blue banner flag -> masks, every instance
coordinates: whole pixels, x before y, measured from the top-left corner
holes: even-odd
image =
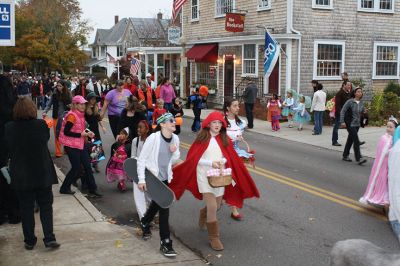
[[[264,61],[264,74],[266,78],[268,78],[272,72],[277,61],[280,55],[280,44],[270,35],[268,31],[266,31],[265,34],[265,40]]]
[[[0,0],[0,46],[15,46],[15,8],[15,1],[13,0]]]

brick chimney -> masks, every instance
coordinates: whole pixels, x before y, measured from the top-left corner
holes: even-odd
[[[117,15],[115,15],[114,19],[116,25],[119,21],[119,16]]]
[[[163,19],[163,15],[160,11],[158,14],[157,12],[157,18],[158,20],[162,20]]]

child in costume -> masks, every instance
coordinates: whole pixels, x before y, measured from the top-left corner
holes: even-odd
[[[156,132],[150,135],[146,140],[137,161],[137,171],[139,180],[138,187],[141,191],[146,191],[146,182],[145,169],[147,169],[168,186],[172,179],[172,164],[176,162],[180,158],[179,143],[179,139],[177,135],[173,134],[175,130],[175,119],[171,113],[166,113],[157,119],[157,125]],[[151,237],[150,224],[158,212],[159,214],[160,251],[167,257],[173,257],[177,255],[172,246],[172,240],[170,239],[169,220],[169,208],[165,209],[161,207],[154,201],[152,201],[144,216],[141,220],[141,227],[143,234],[142,236],[145,240]]]
[[[281,104],[278,98],[278,95],[274,93],[272,99],[269,100],[267,105],[268,111],[267,120],[271,122],[271,126],[273,131],[277,131],[281,129],[280,128],[279,119],[281,118],[281,114],[280,107],[281,109]]]
[[[180,98],[178,97],[173,100],[173,106],[171,110],[170,109],[171,114],[173,114],[176,120],[180,119],[181,121],[184,114],[182,106],[182,102]],[[174,134],[179,135],[181,131],[181,127],[180,124],[176,123],[176,130],[174,133]]]
[[[129,133],[129,128],[125,127],[127,128],[122,129],[117,137],[117,141],[111,146],[111,155],[108,163],[106,169],[106,176],[107,182],[111,183],[115,181],[118,181],[117,189],[122,192],[126,191],[126,181],[128,180],[128,176],[126,174],[123,169],[123,163],[130,155],[130,145],[126,143],[128,139]]]
[[[153,113],[152,120],[152,125],[154,129],[158,123],[156,122],[159,117],[167,112],[167,111],[164,107],[164,101],[160,98],[156,100],[156,107]]]
[[[236,99],[225,99],[223,110],[225,114],[225,120],[227,123],[227,134],[232,141],[233,146],[239,157],[248,159],[249,161],[254,160],[254,153],[255,152],[251,153],[240,148],[239,145],[240,141],[244,141],[242,136],[247,125],[246,121],[241,120],[238,116],[239,110],[240,109],[239,105],[239,101]],[[237,206],[231,206],[231,218],[235,220],[241,220],[242,216],[239,212]]]
[[[393,231],[396,235],[400,242],[400,168],[399,164],[400,152],[400,127],[398,126],[395,131],[393,137],[393,146],[389,152],[388,165],[388,177],[389,199],[390,206],[389,209],[389,213],[388,217]]]
[[[213,250],[223,250],[224,248],[220,240],[217,213],[223,198],[227,204],[241,208],[245,198],[259,197],[259,193],[254,182],[248,172],[246,168],[234,149],[231,141],[226,132],[227,124],[221,112],[213,111],[202,123],[202,128],[188,152],[186,160],[173,168],[174,178],[169,186],[174,192],[177,199],[180,199],[186,189],[190,191],[196,198],[205,200],[206,206],[200,210],[199,225],[202,228],[207,227],[209,242]],[[232,184],[227,186],[214,188],[208,183],[207,172],[212,169],[218,169],[223,166],[232,169]]]
[[[138,124],[138,137],[134,138],[132,142],[132,148],[131,157],[137,159],[139,156],[143,147],[144,143],[151,132],[150,128],[146,120],[141,120]],[[142,219],[151,201],[147,194],[139,190],[138,185],[133,181],[133,187],[134,199],[139,219]]]
[[[396,119],[394,117],[390,117],[387,124],[386,133],[380,137],[377,148],[374,163],[371,171],[367,188],[363,196],[359,201],[364,204],[368,204],[369,203],[383,206],[387,208],[389,204],[388,187],[388,159],[389,151],[392,146],[394,132],[398,124]]]
[[[287,117],[288,121],[288,127],[291,128],[293,127],[293,113],[294,101],[293,97],[292,92],[287,92],[287,96],[284,101],[282,105],[283,105],[282,116],[283,116]]]
[[[303,124],[306,122],[308,122],[312,119],[311,118],[309,114],[306,109],[305,102],[305,97],[300,95],[299,102],[295,108],[293,110],[295,111],[294,120],[295,121],[298,123],[298,129],[300,132],[303,128]]]

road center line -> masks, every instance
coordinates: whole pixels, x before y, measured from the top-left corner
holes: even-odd
[[[379,209],[372,207],[362,205],[356,201],[352,199],[318,187],[290,178],[268,170],[258,167],[254,168],[248,165],[247,166],[248,170],[253,173],[255,173],[264,177],[286,185],[299,189],[313,195],[330,201],[355,210],[369,215],[384,221],[387,221],[387,218],[383,215]],[[191,145],[186,143],[181,142],[181,148],[189,149]]]

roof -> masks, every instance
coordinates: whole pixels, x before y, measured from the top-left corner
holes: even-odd
[[[121,42],[125,32],[128,25],[129,20],[127,18],[123,18],[116,24],[111,28],[109,29],[97,29],[96,36],[94,43],[91,45],[113,45],[117,44]]]
[[[170,23],[169,19],[146,18],[123,18],[116,24],[112,28],[108,29],[97,29],[95,40],[92,45],[114,45],[118,44],[122,42],[126,30],[130,21],[139,39],[166,40],[168,36],[168,27]]]
[[[133,25],[135,31],[140,39],[165,39],[167,38],[167,34],[168,26],[171,20],[165,19],[158,20],[157,18],[130,18],[131,21]]]

